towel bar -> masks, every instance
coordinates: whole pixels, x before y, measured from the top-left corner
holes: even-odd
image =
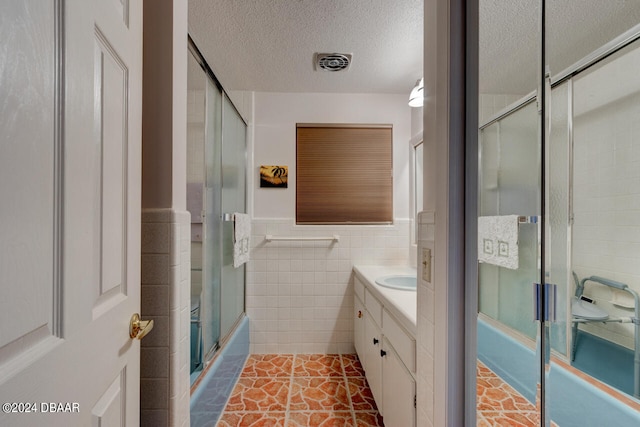
[[[538,223],[538,216],[519,216],[518,218],[518,222],[519,224]]]
[[[265,242],[280,241],[323,241],[325,240],[334,242],[338,242],[341,236],[337,235],[322,237],[303,237],[285,236],[281,236],[265,235]]]

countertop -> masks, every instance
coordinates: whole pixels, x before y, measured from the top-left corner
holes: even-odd
[[[417,291],[400,290],[383,287],[375,283],[375,279],[381,276],[394,274],[411,275],[416,275],[416,269],[408,266],[390,266],[368,265],[355,265],[353,268],[355,274],[364,284],[367,288],[383,305],[405,328],[415,338],[416,334],[417,310]]]

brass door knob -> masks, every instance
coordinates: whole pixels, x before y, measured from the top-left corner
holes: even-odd
[[[140,319],[140,315],[138,313],[134,313],[132,316],[130,321],[129,334],[132,339],[136,338],[140,340],[146,336],[153,328],[154,324],[154,320],[143,321]]]

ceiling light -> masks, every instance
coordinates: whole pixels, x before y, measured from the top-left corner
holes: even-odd
[[[416,82],[415,86],[412,90],[410,94],[409,101],[408,105],[412,107],[422,107],[424,98],[423,97],[424,79],[421,79]]]

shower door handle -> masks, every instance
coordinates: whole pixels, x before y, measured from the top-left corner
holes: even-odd
[[[557,288],[556,284],[546,283],[542,285],[538,283],[533,283],[533,301],[534,321],[556,322],[557,293]]]

